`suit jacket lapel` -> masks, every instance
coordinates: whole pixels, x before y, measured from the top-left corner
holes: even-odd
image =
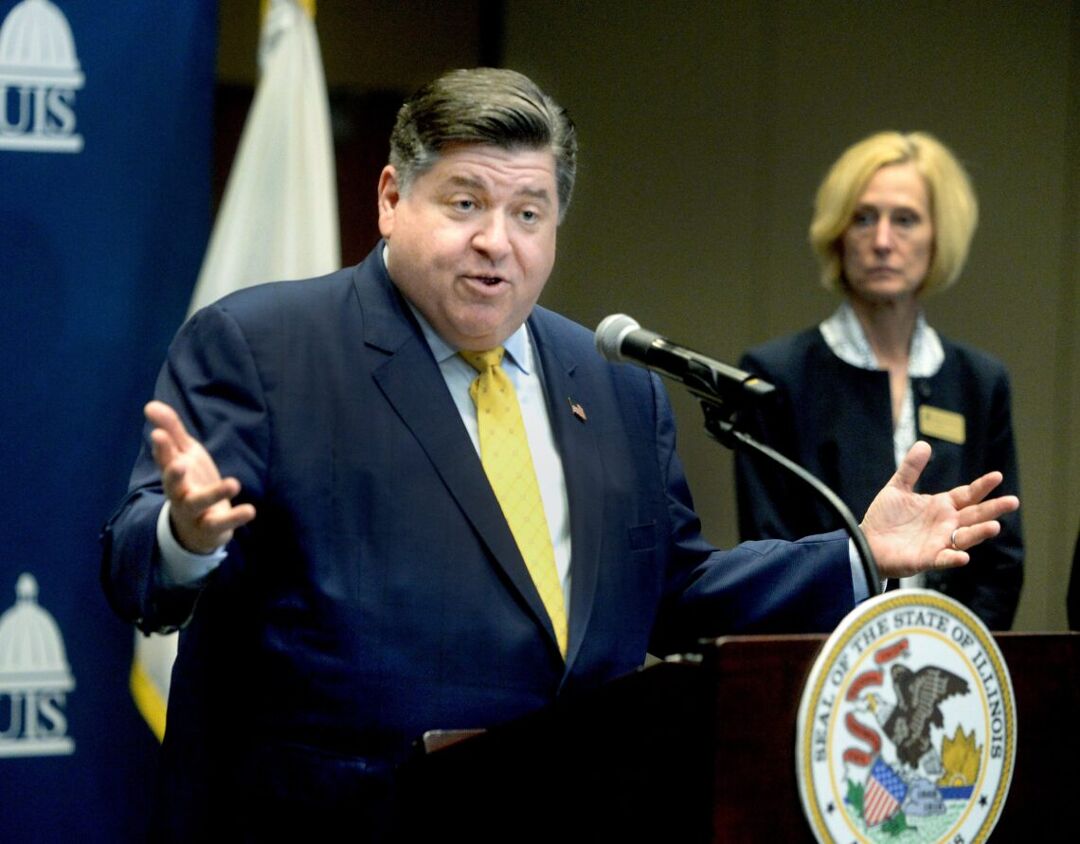
[[[578,363],[554,335],[544,311],[535,311],[528,324],[543,369],[550,422],[561,455],[567,492],[571,533],[572,572],[567,669],[571,667],[584,639],[594,604],[599,566],[604,490],[601,462],[593,426],[588,423],[589,398],[586,385],[581,383]],[[583,419],[572,410],[576,403],[587,418]]]
[[[386,361],[373,368],[373,378],[384,396],[419,442],[454,499],[476,531],[492,557],[550,639],[552,647],[557,647],[552,625],[486,477],[479,457],[463,425],[457,423],[458,413],[440,371],[418,325],[390,281],[379,255],[381,244],[358,270],[355,287],[361,304],[365,343],[386,353]]]

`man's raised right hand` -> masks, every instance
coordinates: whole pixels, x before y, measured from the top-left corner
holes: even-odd
[[[200,442],[190,436],[176,412],[168,404],[154,400],[145,405],[144,414],[153,427],[151,437],[153,458],[160,468],[165,495],[170,503],[170,521],[174,536],[185,549],[197,554],[208,554],[223,546],[232,538],[234,530],[255,518],[255,507],[250,504],[233,505],[231,501],[240,491],[241,485],[234,477],[222,478],[215,462]]]

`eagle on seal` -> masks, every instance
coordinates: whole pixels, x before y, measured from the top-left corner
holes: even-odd
[[[932,750],[930,731],[931,726],[943,727],[943,716],[938,704],[951,696],[967,694],[969,688],[967,680],[939,667],[927,666],[915,672],[898,663],[891,668],[891,678],[897,698],[896,704],[883,725],[883,729],[896,748],[898,759],[915,769],[925,753]]]

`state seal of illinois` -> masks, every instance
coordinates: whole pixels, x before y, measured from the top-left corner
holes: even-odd
[[[911,589],[885,593],[863,603],[844,619],[825,644],[812,669],[800,703],[796,735],[797,778],[805,814],[818,841],[912,844],[947,842],[958,844],[985,841],[996,823],[1009,790],[1016,753],[1016,715],[1011,680],[999,649],[981,620],[958,602],[934,591]]]

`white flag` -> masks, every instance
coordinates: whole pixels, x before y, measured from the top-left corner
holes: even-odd
[[[324,73],[314,24],[309,12],[314,3],[294,0],[271,0],[262,25],[259,53],[261,74],[189,309],[189,314],[229,293],[262,282],[322,275],[340,268],[340,254],[334,157]],[[169,680],[176,653],[176,635],[146,637],[137,633],[131,687],[137,706],[159,740],[163,737]]]

